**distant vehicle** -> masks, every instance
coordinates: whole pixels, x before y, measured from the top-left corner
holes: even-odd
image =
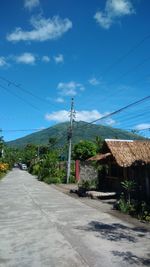
[[[27,170],[27,165],[22,163],[21,166],[22,171],[23,170]]]
[[[14,168],[17,168],[18,166],[18,164],[16,163],[14,163]]]

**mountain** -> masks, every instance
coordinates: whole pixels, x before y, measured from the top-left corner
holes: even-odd
[[[130,133],[130,132],[119,129],[114,128],[107,126],[98,125],[94,124],[90,124],[85,122],[79,121],[81,122],[74,122],[73,129],[73,139],[72,137],[73,144],[77,143],[81,140],[94,140],[96,136],[100,136],[103,139],[109,139],[113,138],[131,140],[137,140],[144,139],[144,138],[136,134]],[[59,146],[63,145],[67,143],[67,135],[69,126],[69,122],[64,122],[66,123],[61,123],[43,130],[37,132],[15,140],[7,142],[7,145],[10,147],[20,148],[32,143],[33,144],[37,144],[44,145],[48,144],[49,137],[53,137],[57,138],[57,146]]]

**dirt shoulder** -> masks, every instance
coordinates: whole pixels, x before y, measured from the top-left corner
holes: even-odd
[[[121,220],[132,224],[136,227],[143,228],[149,231],[150,231],[150,223],[141,222],[135,218],[131,217],[130,215],[124,214],[114,209],[113,206],[115,202],[115,199],[109,199],[105,200],[99,199],[92,199],[88,197],[80,197],[75,193],[70,193],[70,190],[74,190],[77,189],[77,185],[75,184],[62,184],[54,185],[54,184],[51,186],[63,193],[66,194],[71,197],[77,199],[88,206],[93,208],[101,212],[107,213],[117,218],[121,219]]]

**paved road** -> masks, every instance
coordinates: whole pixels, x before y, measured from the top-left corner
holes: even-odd
[[[0,183],[0,266],[13,267],[84,267],[107,267],[150,266],[150,233],[143,229],[124,222],[106,213],[98,211],[88,206],[76,199],[74,199],[58,191],[52,187],[38,181],[32,176],[26,172],[18,170],[12,170]]]

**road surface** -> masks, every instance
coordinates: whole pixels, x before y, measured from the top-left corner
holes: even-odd
[[[88,206],[77,199],[72,198],[55,189],[51,186],[38,181],[32,176],[25,171],[15,169],[8,174],[4,179],[0,181],[0,267],[58,267],[107,267],[150,266],[150,234],[147,230],[140,228],[116,218],[111,215]]]

